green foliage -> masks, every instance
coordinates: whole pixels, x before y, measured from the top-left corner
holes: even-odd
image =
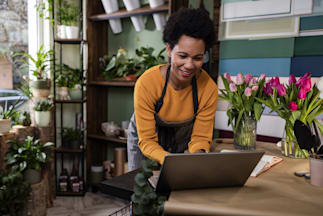
[[[29,79],[24,79],[26,78],[22,79],[20,89],[19,87],[20,92],[22,92],[26,97],[27,95],[28,99],[31,99],[33,96],[30,86],[29,81]]]
[[[0,172],[0,215],[6,214],[10,214],[12,216],[22,215],[26,205],[31,189],[30,185],[23,180],[23,176],[20,172],[12,170],[13,171]]]
[[[29,112],[23,111],[25,112],[19,111],[17,111],[11,118],[12,123],[13,121],[13,125],[17,125],[30,126],[31,124],[31,117]]]
[[[7,100],[5,103],[5,107],[0,106],[0,119],[10,119],[15,115],[17,111],[15,109],[16,105],[22,100],[18,99],[13,105],[9,107],[9,110],[7,107]]]
[[[100,58],[100,67],[103,72],[105,78],[110,79],[124,77],[134,74],[137,77],[141,75],[145,71],[151,67],[156,65],[165,63],[164,57],[162,54],[166,49],[161,50],[157,56],[153,55],[154,48],[150,47],[146,48],[142,46],[140,49],[136,49],[136,58],[132,58],[128,57],[126,49],[119,49],[117,53],[111,56],[104,56]]]
[[[53,106],[52,102],[50,100],[42,99],[41,100],[37,100],[33,108],[36,111],[50,111]]]
[[[154,166],[158,166],[156,162],[151,160],[142,160],[142,169],[135,177],[134,193],[131,197],[131,199],[134,204],[134,215],[150,216],[163,215],[163,207],[165,200],[166,202],[166,197],[162,196],[158,196],[151,186],[149,185],[148,180],[153,174],[152,170]]]
[[[75,68],[75,69],[65,64],[60,64],[62,65],[56,65],[58,66],[58,70],[56,71],[58,75],[57,76],[55,79],[55,82],[58,87],[63,87],[74,88],[74,86],[78,84],[82,84],[82,71],[79,69]]]
[[[162,55],[165,50],[165,48],[160,51],[157,56],[153,56],[154,48],[150,47],[141,47],[138,49],[136,49],[136,55],[139,57],[140,61],[140,69],[136,74],[136,76],[140,76],[143,73],[148,69],[156,65],[166,63],[165,60],[164,56]]]
[[[17,53],[13,56],[23,56],[26,58],[21,60],[24,62],[24,66],[28,67],[29,65],[31,68],[31,70],[33,74],[37,79],[37,80],[41,80],[46,79],[46,73],[48,70],[49,65],[52,60],[52,55],[53,51],[52,50],[46,51],[45,52],[44,47],[42,44],[36,54],[36,56],[35,58],[29,54],[27,53]],[[30,64],[29,62],[28,60],[30,60]]]
[[[79,17],[79,10],[75,3],[71,2],[63,1],[61,4],[61,5],[56,13],[56,17],[59,24],[64,25],[70,26],[73,25],[77,25]]]
[[[53,24],[53,19],[51,17],[51,13],[53,9],[52,8],[52,4],[53,0],[47,0],[47,2],[44,0],[45,1],[40,1],[38,0],[34,7],[35,7],[38,14],[40,18],[48,20]],[[46,12],[46,10],[48,12],[48,16]]]
[[[81,139],[81,135],[82,135],[80,131],[76,129],[72,128],[63,128],[63,132],[62,134],[64,141],[75,141],[73,140],[79,141]]]
[[[53,143],[49,142],[42,144],[39,139],[36,140],[32,137],[28,136],[25,140],[24,143],[20,144],[13,140],[8,141],[11,145],[6,154],[6,158],[7,164],[13,170],[22,172],[26,169],[34,169],[40,172],[41,168],[41,165],[47,163],[50,159],[46,151],[49,147],[53,146]]]

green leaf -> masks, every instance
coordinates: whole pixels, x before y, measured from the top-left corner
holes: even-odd
[[[135,176],[135,180],[137,184],[141,187],[143,187],[146,183],[146,179],[143,173],[139,173]]]
[[[259,121],[261,117],[262,113],[264,109],[264,107],[262,106],[263,105],[257,102],[255,102],[254,105],[254,112],[256,120]]]

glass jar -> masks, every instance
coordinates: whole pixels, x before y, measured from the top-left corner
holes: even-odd
[[[253,117],[245,117],[243,118],[242,118],[239,126],[234,134],[234,146],[236,149],[249,150],[255,150],[256,148],[256,139],[257,123],[256,119]]]

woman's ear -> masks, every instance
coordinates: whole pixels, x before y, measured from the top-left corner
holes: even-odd
[[[169,58],[171,57],[171,50],[172,52],[170,44],[168,43],[166,43],[166,51]]]

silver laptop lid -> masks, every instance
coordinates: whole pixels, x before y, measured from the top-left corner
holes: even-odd
[[[243,186],[260,159],[264,153],[264,151],[250,151],[246,152],[225,152],[221,153],[217,152],[207,153],[185,154],[170,154],[166,156],[159,176],[156,188],[157,193],[167,194],[173,190],[195,189],[206,188],[238,186]]]

